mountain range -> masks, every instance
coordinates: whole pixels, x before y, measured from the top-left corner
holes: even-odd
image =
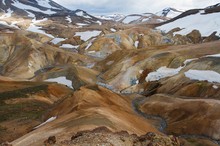
[[[83,10],[70,10],[51,0],[0,0],[0,144],[4,146],[30,146],[55,145],[59,146],[78,145],[90,145],[161,146],[216,146],[220,144],[220,116],[218,112],[220,105],[219,99],[220,95],[220,18],[220,4],[209,6],[205,8],[182,11],[169,7],[155,14],[147,12],[142,14],[132,14],[128,15],[118,14],[94,16]]]

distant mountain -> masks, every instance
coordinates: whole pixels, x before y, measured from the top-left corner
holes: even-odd
[[[27,19],[41,19],[45,18],[52,19],[58,21],[60,21],[60,23],[66,23],[79,24],[80,26],[85,25],[97,24],[101,24],[103,20],[100,19],[93,16],[82,10],[76,9],[78,10],[73,11],[66,8],[62,6],[51,0],[0,0],[0,18],[2,23],[7,24],[3,18],[5,18],[13,16],[13,18],[17,17],[22,18],[20,17]]]
[[[130,24],[145,23],[158,23],[163,22],[169,19],[166,19],[168,18],[162,16],[158,16],[152,13],[144,13],[142,14],[134,14],[126,15],[118,14],[108,15],[94,16],[96,17],[103,20],[109,20],[122,23],[126,24]]]
[[[199,30],[202,36],[208,36],[212,34],[214,31],[219,37],[220,35],[220,11],[220,4],[215,4],[217,5],[210,6],[203,9],[195,9],[189,10],[168,21],[165,22],[159,27],[158,28],[166,32],[170,31],[171,29],[179,27],[180,28],[179,31],[175,32],[175,34],[179,34],[184,35],[188,34],[190,32],[195,29]]]
[[[184,11],[176,10],[178,9],[167,7],[169,8],[166,8],[161,11],[154,14],[152,13],[134,14],[127,15],[115,14],[111,15],[107,15],[95,16],[98,18],[105,20],[110,20],[123,23],[125,24],[129,24],[146,23],[160,23],[168,20],[181,14]]]
[[[182,13],[184,12],[179,10],[178,10],[174,8],[169,7],[164,9],[163,10],[156,13],[156,15],[163,17],[173,18],[181,14]]]
[[[125,15],[121,14],[114,14],[110,15],[100,15],[94,16],[101,19],[106,20],[119,21],[126,17]]]
[[[67,9],[62,6],[51,0],[6,0],[0,0],[0,8],[2,12],[7,11],[10,9],[12,11],[18,15],[26,15],[30,17],[34,17],[33,16],[38,14],[45,15],[52,15],[61,12],[65,12],[67,13],[71,11]]]
[[[128,15],[119,21],[125,24],[131,24],[146,23],[158,23],[163,22],[167,20],[169,20],[165,17],[158,16],[152,13],[146,13],[142,14],[136,14]]]

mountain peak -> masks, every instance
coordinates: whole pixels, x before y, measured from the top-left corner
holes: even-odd
[[[48,15],[55,14],[60,11],[71,11],[66,8],[62,6],[51,0],[6,0],[1,0],[0,3],[0,9],[6,12],[7,12],[8,9],[11,9],[14,13],[18,15],[22,15],[22,16],[26,14],[26,16],[31,15],[39,14]]]
[[[157,12],[156,15],[163,17],[173,18],[177,16],[183,12],[184,11],[178,10],[175,8],[169,7],[164,8],[162,11]]]

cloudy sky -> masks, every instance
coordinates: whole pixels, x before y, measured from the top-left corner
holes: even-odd
[[[167,7],[173,7],[179,9],[185,10],[193,8],[201,8],[218,3],[220,3],[220,0],[53,0],[60,4],[72,10],[78,9],[82,9],[92,14],[112,14],[116,13],[127,14],[138,13],[153,12],[157,12]]]

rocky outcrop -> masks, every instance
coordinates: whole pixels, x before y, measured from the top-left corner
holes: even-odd
[[[80,38],[79,36],[75,36],[71,38],[63,41],[60,43],[65,44],[70,44],[76,46],[81,45],[83,42]]]
[[[51,136],[46,140],[44,141],[44,145],[47,146],[54,145],[56,142],[56,137],[55,136]]]
[[[172,36],[173,36],[174,33],[179,31],[182,30],[178,27],[171,29],[170,31],[165,34]]]
[[[190,39],[191,42],[195,44],[203,42],[202,41],[202,37],[200,32],[198,31],[200,30],[193,30],[193,31],[186,35],[186,37]]]
[[[204,43],[207,42],[215,41],[220,39],[220,37],[216,35],[218,33],[216,31],[214,32],[209,36],[207,37],[203,40]]]
[[[133,146],[131,145],[137,146],[155,146],[159,145],[168,146],[180,146],[180,142],[179,141],[177,137],[172,136],[167,137],[169,136],[159,135],[151,132],[144,134],[146,135],[138,136],[135,134],[130,135],[127,131],[122,131],[114,133],[105,127],[100,127],[90,131],[81,131],[72,136],[71,141],[70,140],[66,141],[64,145],[69,145],[67,144],[74,145],[88,145],[92,143],[95,145],[104,145],[102,144],[109,145],[114,145],[112,146],[120,145]]]
[[[173,39],[173,44],[177,45],[186,44],[191,44],[191,43],[195,44],[209,42],[219,40],[219,38],[216,34],[218,33],[216,31],[212,33],[212,34],[207,37],[202,36],[199,30],[193,30],[189,33],[186,35],[177,34],[179,33],[177,32],[183,30],[181,29],[179,27],[175,28],[164,34],[170,37],[171,39],[172,41]]]

